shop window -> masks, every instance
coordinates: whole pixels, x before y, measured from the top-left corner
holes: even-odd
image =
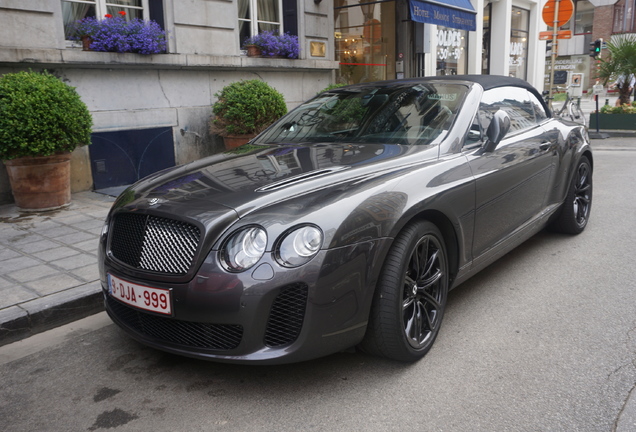
[[[593,28],[594,10],[595,7],[587,0],[580,0],[576,2],[575,9],[576,10],[574,18],[575,25],[574,26],[574,34],[582,34],[591,33]]]
[[[334,12],[335,16],[336,58],[340,64],[337,79],[338,83],[349,84],[375,81],[395,78],[395,1],[386,1],[360,4],[357,0],[335,0]]]
[[[467,73],[467,53],[468,31],[460,30],[439,26],[437,26],[437,66],[436,75],[462,75]]]
[[[509,74],[514,77],[526,79],[527,65],[527,54],[529,30],[529,11],[520,8],[512,7],[511,28],[509,63]]]
[[[73,24],[78,20],[88,17],[93,17],[102,18],[108,14],[115,16],[121,11],[125,12],[128,19],[138,18],[141,19],[150,19],[149,8],[149,3],[153,0],[62,0],[62,12],[65,34],[65,39],[69,40],[73,32]]]
[[[284,32],[283,24],[283,9],[282,0],[238,0],[238,19],[241,44],[245,39],[264,31]]]

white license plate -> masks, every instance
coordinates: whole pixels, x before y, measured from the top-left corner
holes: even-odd
[[[172,315],[171,304],[171,294],[170,290],[144,286],[129,282],[109,274],[108,275],[108,284],[109,294],[114,298],[122,302],[135,307],[146,310],[168,315]]]

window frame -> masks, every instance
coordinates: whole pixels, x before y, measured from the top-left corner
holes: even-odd
[[[636,1],[632,0],[625,0],[627,1],[620,5],[615,4],[613,9],[612,24],[612,34],[616,34],[631,33],[636,31]]]
[[[588,0],[575,0],[575,8],[573,16],[571,28],[573,35],[584,35],[592,33],[593,25],[593,21],[595,10],[595,6]],[[592,18],[592,25],[589,32],[577,32],[577,25],[578,27],[577,19],[577,15],[579,15],[579,4],[587,3],[593,7],[587,13],[591,12]]]
[[[248,37],[254,36],[259,33],[259,24],[279,25],[279,34],[283,34],[284,32],[283,0],[272,0],[278,2],[278,22],[262,20],[258,19],[258,0],[246,0],[249,4],[250,18],[244,18],[238,17],[239,29],[240,33],[241,22],[249,23],[250,34]],[[240,47],[243,43],[243,40],[239,40]],[[237,5],[238,7],[238,0]]]
[[[112,0],[61,0],[61,4],[66,3],[93,5],[95,8],[95,15],[98,20],[103,20],[108,12],[108,7],[117,8],[126,11],[131,9],[136,10],[141,10],[143,20],[150,20],[150,11],[149,0],[141,0],[141,6],[132,6],[130,5],[113,3]],[[66,38],[67,46],[81,46],[81,42],[73,41]]]
[[[538,127],[550,118],[541,119],[537,119],[537,115],[533,98],[540,103],[533,93],[521,87],[511,86],[504,86],[489,89],[485,91],[479,106],[477,115],[482,129],[483,137],[492,119],[485,113],[491,111],[493,114],[500,109],[507,113],[511,120],[511,128],[505,137],[511,137],[525,132]],[[516,105],[507,105],[503,103],[506,99],[498,99],[490,104],[486,104],[483,99],[487,93],[498,95],[500,94],[513,95],[515,99],[510,99],[524,104],[528,103],[532,111],[532,119],[528,116],[524,116],[528,122],[532,122],[526,127],[518,127],[522,122],[518,123],[513,120],[522,117],[510,112],[513,111],[517,113],[521,111],[530,112],[526,109],[521,109]],[[515,89],[519,92],[525,92],[527,101],[520,101],[511,90],[506,91],[506,89]],[[497,107],[497,111],[483,107],[490,106]],[[483,121],[488,119],[488,125]]]

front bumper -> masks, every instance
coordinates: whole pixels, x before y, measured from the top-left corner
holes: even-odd
[[[337,352],[351,347],[360,342],[364,335],[379,266],[377,261],[387,240],[375,240],[341,248],[322,251],[307,264],[294,269],[283,268],[267,254],[251,271],[235,274],[226,272],[217,264],[215,252],[211,252],[193,279],[186,283],[174,284],[145,280],[136,273],[111,263],[108,258],[101,258],[100,262],[106,309],[110,317],[132,337],[146,345],[169,352],[203,359],[239,363],[257,363],[270,364],[303,361]],[[137,309],[122,303],[109,295],[106,277],[107,272],[133,283],[172,290],[173,314],[169,317]]]

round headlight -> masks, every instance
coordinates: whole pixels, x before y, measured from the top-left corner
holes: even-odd
[[[313,226],[304,226],[294,230],[287,234],[279,244],[277,255],[278,260],[280,264],[286,267],[296,267],[304,264],[311,260],[318,252],[322,246],[323,238],[322,232],[317,228]]]
[[[267,243],[267,235],[264,229],[257,227],[249,227],[233,234],[227,241],[221,251],[221,257],[226,270],[236,272],[248,269],[257,263],[263,255],[265,251]]]

